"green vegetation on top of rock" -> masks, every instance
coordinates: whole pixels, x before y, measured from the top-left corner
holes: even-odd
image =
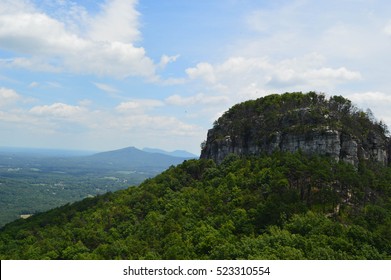
[[[377,122],[369,109],[365,112],[352,105],[351,101],[341,96],[333,96],[327,99],[325,95],[312,92],[306,93],[296,92],[295,93],[273,94],[254,100],[247,101],[234,106],[222,115],[214,124],[213,128],[209,130],[207,139],[202,146],[201,158],[212,158],[219,163],[230,153],[241,154],[254,154],[271,153],[275,151],[288,151],[293,152],[300,149],[306,153],[328,155],[338,160],[343,160],[357,166],[359,159],[371,159],[387,166],[390,155],[390,142],[388,129],[383,122]]]

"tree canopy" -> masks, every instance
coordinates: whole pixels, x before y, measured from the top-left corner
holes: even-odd
[[[299,153],[278,153],[259,156],[229,156],[218,166],[211,160],[190,160],[169,169],[152,179],[148,179],[138,187],[134,187],[88,199],[61,207],[6,225],[0,232],[0,259],[391,259],[391,168],[361,161],[358,169],[347,163],[334,161],[330,158],[316,155],[310,156]]]

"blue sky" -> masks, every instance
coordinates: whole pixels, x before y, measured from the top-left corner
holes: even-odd
[[[332,95],[342,95],[350,99],[361,109],[371,108],[377,118],[391,126],[391,78],[389,68],[391,64],[391,2],[376,0],[285,1],[215,0],[185,1],[125,0],[77,1],[55,0],[0,0],[0,146],[61,148],[70,149],[109,150],[130,146],[142,147],[156,147],[168,150],[183,149],[199,154],[199,148],[214,120],[236,103],[274,93],[312,90]]]

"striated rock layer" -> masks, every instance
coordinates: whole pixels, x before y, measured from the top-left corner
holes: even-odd
[[[271,95],[255,100],[245,102],[234,106],[215,122],[214,127],[208,131],[207,139],[202,146],[201,158],[213,159],[216,163],[221,163],[226,156],[232,153],[240,155],[258,155],[264,153],[270,154],[275,151],[294,152],[300,150],[305,153],[310,154],[328,155],[337,161],[341,160],[357,166],[360,160],[370,160],[387,166],[390,161],[390,140],[386,135],[388,130],[386,126],[380,122],[375,121],[370,111],[364,112],[353,106],[349,100],[339,96],[332,97],[328,100],[324,95],[311,92],[306,94],[300,93],[288,93],[281,95]]]

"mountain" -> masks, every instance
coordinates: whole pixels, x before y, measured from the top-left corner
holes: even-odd
[[[56,171],[72,173],[89,170],[114,170],[118,171],[125,170],[147,170],[155,172],[158,171],[160,172],[172,165],[176,165],[183,162],[184,158],[161,154],[142,151],[134,147],[129,147],[121,149],[97,153],[87,152],[47,150],[41,149],[6,149],[0,150],[0,165],[11,168],[23,168],[21,167],[37,168],[44,171]]]
[[[386,126],[360,110],[343,106],[339,108],[343,115],[332,110],[321,116],[311,104],[315,100],[323,100],[324,107],[318,106],[323,111],[334,97],[328,100],[318,94],[286,93],[235,105],[217,121],[209,134],[200,159],[187,160],[176,166],[172,166],[157,176],[147,180],[138,186],[87,199],[34,215],[28,219],[15,221],[0,229],[0,259],[391,259],[391,166],[373,152],[373,136],[379,137],[376,148],[387,150],[388,139]],[[341,134],[342,141],[347,137],[356,142],[360,151],[357,155],[357,162],[348,160],[345,154],[326,153],[327,147],[312,150],[303,148],[311,145],[316,134],[323,138],[322,127],[326,123]],[[305,142],[297,141],[299,147],[293,151],[284,148],[284,140],[279,147],[270,151],[277,130],[283,135],[295,135]],[[258,135],[254,129],[244,127],[246,119],[260,130]],[[362,123],[359,127],[349,126],[350,121],[354,124]],[[106,153],[97,157],[109,158]],[[348,104],[347,100],[341,100],[342,104]],[[229,135],[226,128],[232,128]],[[260,149],[255,153],[252,147]],[[224,154],[225,146],[229,151]]]
[[[128,147],[120,149],[79,156],[47,156],[35,157],[19,155],[12,158],[13,162],[17,159],[30,161],[31,168],[35,166],[46,171],[57,171],[69,173],[77,173],[89,171],[94,172],[98,170],[105,171],[111,170],[112,171],[141,171],[155,174],[162,171],[172,165],[176,165],[183,162],[184,158],[176,157],[160,154],[154,154],[142,151],[134,147]]]
[[[147,152],[152,153],[156,153],[168,155],[176,157],[187,158],[187,159],[194,158],[198,158],[198,156],[194,154],[188,152],[184,150],[177,150],[170,152],[161,149],[153,148],[146,148],[148,147],[144,148],[141,150]]]
[[[181,163],[184,159],[181,157],[177,157],[163,154],[159,153],[153,153],[140,150],[134,147],[129,147],[117,150],[98,153],[90,156],[84,157],[85,161],[103,165],[108,166],[121,166],[129,168],[161,168],[165,169],[171,165],[175,165]]]
[[[328,155],[336,160],[341,160],[357,166],[360,159],[371,159],[384,165],[390,163],[391,148],[386,126],[381,122],[376,122],[371,112],[364,112],[352,105],[351,101],[340,96],[334,96],[327,99],[324,95],[311,92],[305,94],[299,93],[288,93],[280,95],[276,94],[235,105],[214,123],[214,127],[208,131],[208,135],[201,153],[201,158],[211,158],[220,163],[228,154],[233,153],[243,155],[258,155],[264,153],[270,154],[275,151],[294,152],[300,150],[308,154]]]

